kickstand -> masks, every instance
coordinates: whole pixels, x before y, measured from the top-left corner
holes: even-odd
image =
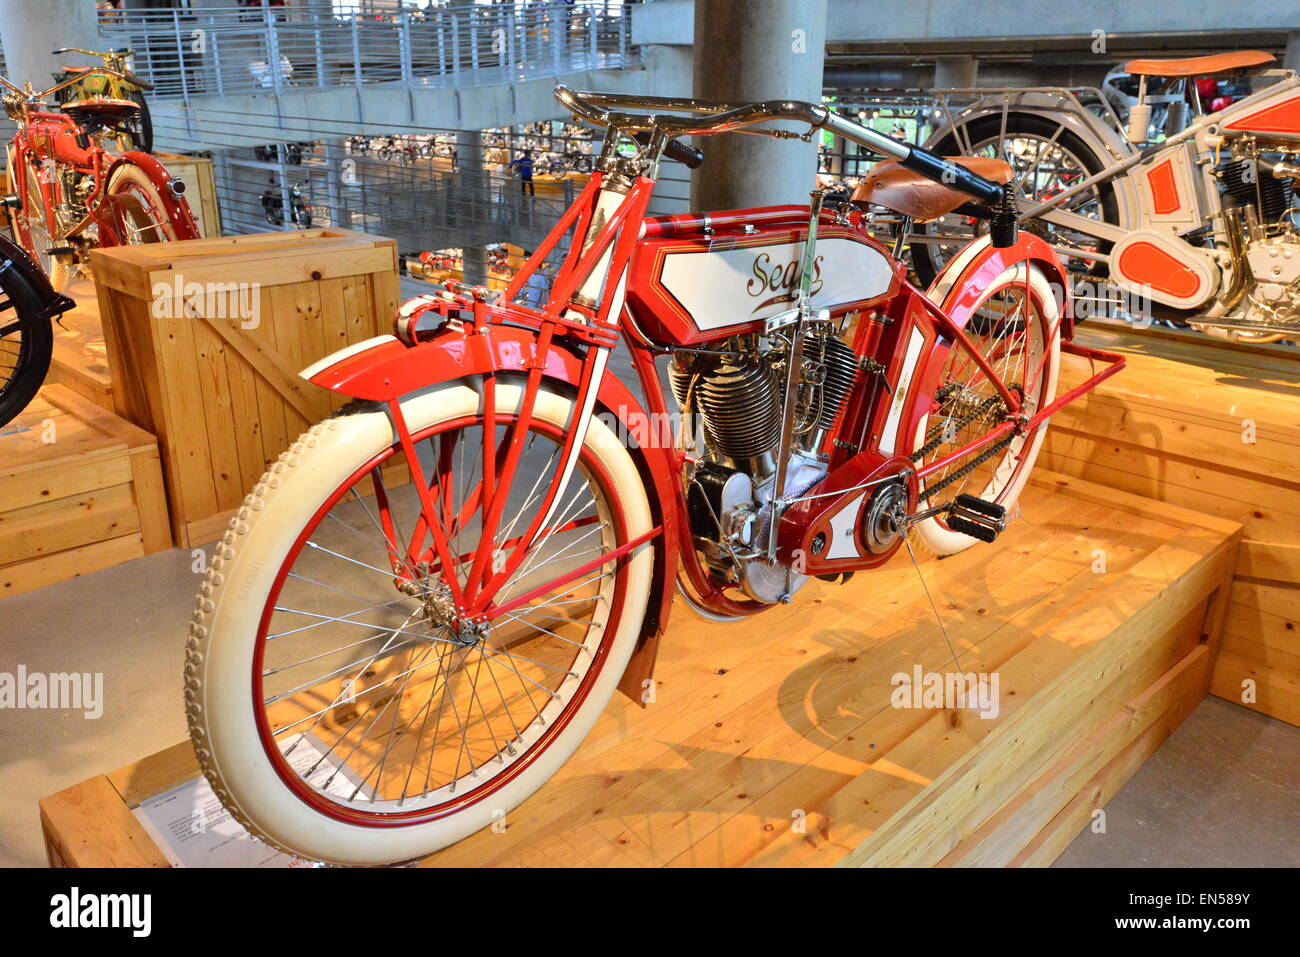
[[[908,553],[944,638],[954,662],[960,671],[960,662],[945,625],[926,583],[922,570],[916,558],[908,537],[905,533],[902,539],[907,549]]]

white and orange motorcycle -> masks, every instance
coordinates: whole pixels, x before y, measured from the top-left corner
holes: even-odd
[[[1128,299],[1151,307],[1146,316],[1177,321],[1218,337],[1254,343],[1300,338],[1300,238],[1294,192],[1300,173],[1300,75],[1272,68],[1274,57],[1256,50],[1184,59],[1130,61],[1122,70],[1140,79],[1137,100],[1123,125],[1098,90],[1053,88],[936,91],[942,123],[925,145],[936,152],[1000,158],[1013,165],[1022,226],[1046,239],[1080,279],[1121,290]],[[959,210],[910,227],[913,267],[925,283],[981,229],[980,224]],[[1202,76],[1249,76],[1275,82],[1217,112],[1203,112],[1193,79]],[[1164,141],[1153,143],[1148,85],[1161,85],[1161,98],[1187,110],[1168,108],[1171,121]]]

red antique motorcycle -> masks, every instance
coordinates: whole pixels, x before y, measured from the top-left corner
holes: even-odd
[[[386,863],[424,855],[495,822],[544,783],[584,739],[617,687],[644,703],[675,591],[702,616],[739,621],[793,599],[811,575],[835,579],[885,563],[911,533],[944,554],[997,536],[1032,467],[1050,415],[1123,365],[1122,358],[1073,346],[1067,280],[1052,250],[1034,235],[1017,233],[1005,162],[955,162],[888,138],[807,102],[732,104],[572,92],[556,90],[568,110],[608,131],[590,183],[500,298],[459,283],[403,306],[393,335],[362,342],[319,361],[303,377],[355,400],[301,437],[255,487],[217,548],[192,621],[186,670],[187,710],[197,757],[227,809],[264,840],[312,858],[339,863]],[[697,166],[703,155],[676,138],[742,130],[792,138],[824,127],[890,158],[855,204],[813,193],[811,204],[648,219],[645,211],[663,158]],[[866,234],[859,205],[871,202],[919,218],[957,209],[989,219],[991,231],[954,257],[927,292],[912,287],[892,253]],[[514,300],[565,236],[572,238],[541,309]],[[1062,349],[1100,361],[1102,371],[1066,395],[1055,395]],[[611,373],[610,356],[624,342],[645,402]],[[802,133],[771,126],[772,120],[800,123]],[[668,391],[681,417],[673,429]]]
[[[172,177],[156,158],[140,151],[111,154],[101,143],[118,141],[138,118],[141,107],[135,100],[98,96],[69,100],[53,111],[45,105],[46,98],[101,74],[109,79],[127,79],[114,71],[93,66],[43,92],[35,92],[29,83],[23,90],[4,79],[3,109],[19,128],[7,149],[12,193],[4,198],[15,240],[42,266],[56,291],[63,291],[92,248],[199,238],[197,224],[183,195],[184,183]]]

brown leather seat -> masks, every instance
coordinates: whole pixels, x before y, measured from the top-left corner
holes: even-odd
[[[1238,71],[1243,73],[1268,66],[1276,62],[1276,58],[1267,52],[1254,50],[1245,50],[1198,57],[1174,59],[1142,59],[1130,61],[1122,67],[1123,71],[1132,75],[1175,77],[1191,77],[1216,75]]]
[[[893,160],[877,163],[852,193],[851,200],[856,204],[880,206],[922,222],[938,218],[973,200],[971,196],[953,187],[944,185],[905,168]],[[1013,170],[1004,160],[992,158],[952,156],[947,158],[986,178],[1003,185],[1013,181]]]

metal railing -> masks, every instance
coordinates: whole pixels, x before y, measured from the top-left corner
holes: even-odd
[[[635,65],[640,59],[630,43],[631,10],[619,0],[577,0],[573,2],[515,2],[387,13],[334,13],[329,5],[311,2],[281,6],[102,10],[99,30],[113,46],[129,46],[135,51],[134,70],[155,85],[153,97],[189,100],[194,96],[223,96],[384,84],[424,88],[470,87],[589,69],[609,69]]]
[[[339,226],[394,238],[405,258],[423,251],[487,246],[507,242],[527,250],[536,249],[586,181],[575,166],[558,180],[551,176],[553,160],[570,153],[591,156],[592,140],[572,137],[573,130],[557,123],[553,137],[529,128],[478,133],[305,117],[270,117],[214,108],[197,108],[183,120],[175,107],[155,115],[156,150],[162,154],[180,148],[208,155],[213,160],[216,198],[225,235],[308,226]],[[683,168],[665,168],[657,192],[665,212],[684,212],[690,177]],[[525,194],[516,163],[525,149],[532,153],[538,175],[534,190]],[[410,294],[430,289],[426,283],[404,278],[403,289]]]

